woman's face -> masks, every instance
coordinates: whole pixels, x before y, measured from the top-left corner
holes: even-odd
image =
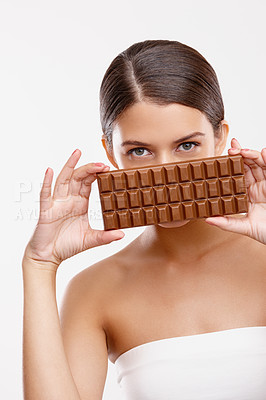
[[[196,109],[178,104],[172,104],[164,106],[160,106],[152,103],[143,102],[139,102],[130,107],[123,113],[120,116],[116,122],[113,133],[113,155],[107,154],[109,159],[115,167],[119,169],[132,168],[137,168],[151,165],[190,160],[221,155],[225,147],[228,134],[228,125],[225,120],[222,123],[221,136],[219,140],[215,138],[213,129],[211,124],[203,113]],[[166,227],[174,227],[181,226],[189,222],[189,220],[179,222],[164,223],[159,225]]]

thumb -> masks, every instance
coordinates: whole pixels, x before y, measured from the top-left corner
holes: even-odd
[[[236,218],[228,216],[219,216],[215,217],[209,217],[204,220],[208,223],[208,224],[216,226],[226,231],[230,231],[236,233],[247,235],[249,226],[248,219],[245,215],[243,218]]]
[[[88,233],[87,240],[83,241],[86,243],[87,241],[87,247],[85,243],[85,248],[89,248],[107,244],[111,243],[113,241],[121,239],[125,236],[124,232],[120,230],[116,229],[107,231],[103,230],[93,230],[89,232]]]

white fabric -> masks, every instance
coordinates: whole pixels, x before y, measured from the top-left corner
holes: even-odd
[[[146,343],[133,348],[120,355],[115,362],[117,374],[117,381],[120,386],[125,400],[266,400],[266,326],[258,326],[232,329],[221,331],[188,336],[169,338]]]

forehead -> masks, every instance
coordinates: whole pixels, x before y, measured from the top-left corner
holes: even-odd
[[[203,130],[212,132],[212,126],[205,115],[197,109],[179,104],[160,105],[144,102],[140,102],[131,106],[120,115],[116,122],[114,129],[113,134],[117,136],[134,135],[134,139],[136,135],[147,135],[150,133],[154,135],[158,132],[158,134],[166,133],[175,135],[187,133]]]

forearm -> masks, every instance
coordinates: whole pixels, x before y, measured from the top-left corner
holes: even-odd
[[[23,261],[24,310],[23,321],[23,374],[24,400],[81,400],[69,366],[64,348],[63,343],[56,299],[56,272],[51,270],[36,269],[27,261]]]

